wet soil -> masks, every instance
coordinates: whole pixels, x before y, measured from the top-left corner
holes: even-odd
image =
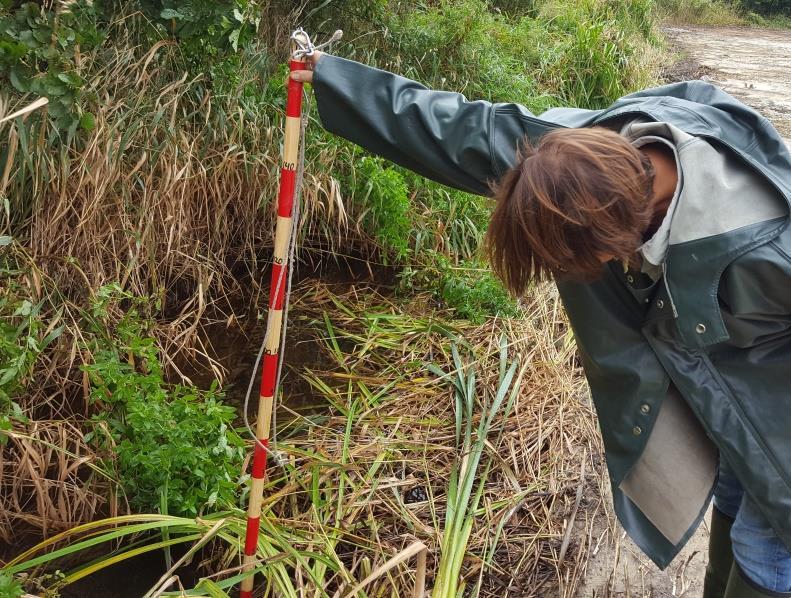
[[[791,145],[791,30],[765,30],[754,28],[712,28],[678,26],[665,29],[667,38],[677,53],[677,59],[662,73],[667,82],[700,79],[713,83],[766,116]],[[661,571],[646,558],[635,544],[629,540],[611,512],[608,481],[602,479],[602,507],[607,513],[594,528],[591,558],[587,565],[585,580],[577,593],[578,597],[615,598],[660,598],[671,597],[700,598],[702,594],[708,544],[710,511],[694,536],[666,570]]]
[[[339,295],[359,285],[372,287],[385,296],[392,294],[396,281],[396,268],[374,264],[360,257],[346,256],[337,261],[325,260],[314,263],[300,262],[295,269],[287,328],[287,339],[283,354],[282,397],[286,404],[277,415],[281,422],[295,418],[295,414],[311,414],[326,410],[326,403],[314,394],[311,386],[298,375],[303,369],[324,370],[333,365],[326,362],[326,353],[318,349],[315,329],[307,321],[300,307],[298,299],[301,285],[311,280],[320,280]],[[248,417],[253,421],[256,413],[261,366],[254,372],[256,356],[264,339],[266,324],[266,312],[259,313],[239,304],[233,312],[243,315],[231,319],[221,318],[205,327],[203,336],[205,345],[224,370],[223,382],[224,402],[237,408],[241,416],[248,387],[252,376],[253,384],[247,408]],[[215,371],[188,371],[190,379],[199,387],[207,387],[215,379]]]
[[[165,564],[165,559],[163,551],[154,551],[123,561],[84,578],[60,591],[61,598],[140,598],[154,586],[168,569]],[[174,574],[178,576],[178,580],[169,586],[168,591],[194,587],[201,576],[194,560],[189,564],[176,570]],[[173,560],[180,558],[184,552],[173,549],[172,556]]]

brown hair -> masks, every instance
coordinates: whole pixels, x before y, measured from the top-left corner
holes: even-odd
[[[511,292],[520,295],[531,280],[552,276],[576,280],[592,280],[601,275],[604,260],[614,258],[628,260],[642,243],[642,235],[651,220],[650,198],[652,193],[653,173],[648,160],[622,136],[607,129],[595,127],[579,129],[559,129],[544,135],[536,147],[527,142],[517,158],[517,163],[495,188],[496,205],[487,233],[487,252],[494,270]]]

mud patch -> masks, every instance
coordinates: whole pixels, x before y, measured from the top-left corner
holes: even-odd
[[[315,328],[304,316],[297,301],[304,285],[319,279],[340,295],[354,288],[370,287],[387,296],[393,293],[397,271],[395,267],[374,264],[364,259],[351,256],[345,256],[336,260],[325,260],[315,263],[299,262],[295,270],[292,292],[292,307],[289,312],[282,376],[282,399],[277,417],[286,423],[299,414],[305,415],[327,412],[327,404],[299,374],[305,369],[326,371],[331,365],[320,347]],[[266,313],[235,305],[234,313],[242,315],[231,318],[217,318],[203,330],[203,343],[221,368],[226,403],[235,407],[241,416],[248,386],[252,375],[253,385],[247,409],[248,420],[254,422],[258,403],[258,385],[261,373],[261,365],[253,372],[258,351],[264,339],[266,324]],[[198,386],[206,387],[214,380],[216,372],[208,370],[196,371],[189,371],[189,378]]]

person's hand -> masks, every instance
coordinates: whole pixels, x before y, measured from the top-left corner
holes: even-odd
[[[306,63],[307,69],[305,70],[299,70],[291,72],[290,77],[293,80],[305,83],[312,83],[313,77],[313,69],[324,53],[320,51],[314,51],[311,55],[307,57]]]

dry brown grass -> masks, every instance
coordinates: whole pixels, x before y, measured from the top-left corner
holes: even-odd
[[[79,367],[91,358],[84,341],[85,310],[99,287],[113,282],[134,295],[157,301],[157,336],[168,371],[180,375],[179,363],[199,361],[223,376],[198,334],[209,312],[232,318],[238,305],[263,303],[273,228],[273,206],[280,165],[280,137],[283,115],[277,107],[257,101],[254,106],[241,100],[241,88],[247,86],[266,93],[268,71],[251,67],[239,74],[239,88],[214,95],[204,78],[180,76],[184,69],[177,44],[163,40],[144,50],[134,45],[125,21],[111,27],[110,40],[93,53],[81,56],[80,70],[88,82],[85,93],[99,99],[94,108],[95,128],[73,140],[50,128],[44,111],[0,126],[9,152],[0,177],[0,195],[9,202],[0,225],[3,234],[11,234],[25,249],[24,267],[35,277],[34,298],[49,300],[51,320],[67,325],[59,344],[42,359],[47,362],[23,402],[40,407],[35,415],[44,419],[87,413]],[[310,155],[305,177],[301,241],[333,252],[347,246],[350,226],[339,184],[332,174],[341,146],[322,146]],[[285,53],[285,32],[296,20],[302,7],[273,4],[261,36],[281,40],[276,49]],[[0,104],[0,114],[11,112],[19,106],[6,100]],[[367,237],[357,226],[354,237],[362,242]]]
[[[8,440],[0,452],[0,539],[8,543],[21,541],[28,535],[45,537],[63,531],[104,514],[117,514],[119,507],[115,492],[116,483],[100,464],[94,450],[84,442],[82,422],[60,420],[56,421],[34,421],[27,425],[19,424],[7,434]]]
[[[81,366],[92,362],[91,339],[97,334],[89,307],[100,287],[113,282],[134,296],[151,297],[159,312],[148,314],[157,325],[147,332],[156,337],[167,372],[189,382],[183,363],[200,363],[222,381],[225,372],[200,334],[209,313],[232,319],[241,305],[264,303],[273,228],[273,199],[276,195],[283,113],[273,105],[243,103],[231,90],[216,96],[201,78],[183,78],[180,50],[173,42],[162,41],[145,50],[134,45],[126,23],[116,23],[106,44],[80,59],[81,74],[87,81],[86,94],[96,97],[94,129],[70,140],[50,127],[43,111],[0,125],[0,135],[9,151],[0,176],[0,196],[9,203],[0,216],[0,234],[11,234],[18,244],[2,248],[4,263],[22,274],[12,283],[24,289],[32,303],[43,301],[42,317],[50,331],[63,325],[64,332],[37,360],[34,374],[22,381],[26,391],[15,399],[32,419],[3,450],[4,483],[0,537],[14,538],[14,521],[23,520],[42,533],[94,517],[104,500],[105,485],[97,495],[95,481],[64,474],[72,460],[69,449],[81,459],[95,458],[80,439],[79,424],[97,410],[89,401],[89,385]],[[309,158],[303,194],[301,242],[333,251],[346,245],[349,224],[338,181],[331,175],[340,148],[320,147]],[[301,5],[273,5],[260,35],[281,41],[277,51],[285,52],[286,32],[297,19]],[[239,72],[240,86],[251,85],[265,93],[268,70]],[[99,326],[108,330],[124,315],[117,305]],[[0,116],[27,104],[2,98]],[[46,445],[57,437],[55,453]],[[358,227],[355,238],[365,237]]]
[[[596,486],[601,454],[594,416],[575,356],[574,344],[554,287],[537,288],[520,319],[491,321],[483,325],[450,324],[418,299],[407,306],[392,303],[369,289],[357,287],[338,296],[326,285],[312,283],[295,291],[297,321],[317,336],[328,366],[299,372],[333,406],[331,418],[299,416],[289,425],[308,429],[280,446],[296,468],[265,501],[289,525],[322,528],[325,541],[336,541],[335,551],[356,578],[416,540],[429,546],[429,586],[439,557],[448,482],[453,462],[465,457],[455,448],[452,392],[425,368],[430,363],[451,370],[450,338],[455,337],[465,346],[466,363],[475,362],[480,381],[479,401],[489,402],[498,377],[498,339],[502,333],[509,339],[510,353],[528,366],[512,413],[497,420],[490,433],[488,455],[493,461],[470,541],[463,572],[468,588],[480,583],[483,596],[540,596],[554,593],[572,597],[585,569],[594,514],[600,506]],[[382,579],[373,595],[396,595],[410,586],[406,579]],[[310,492],[318,477],[320,501]],[[335,526],[343,531],[336,540],[330,532]],[[297,360],[300,346],[287,351]]]

